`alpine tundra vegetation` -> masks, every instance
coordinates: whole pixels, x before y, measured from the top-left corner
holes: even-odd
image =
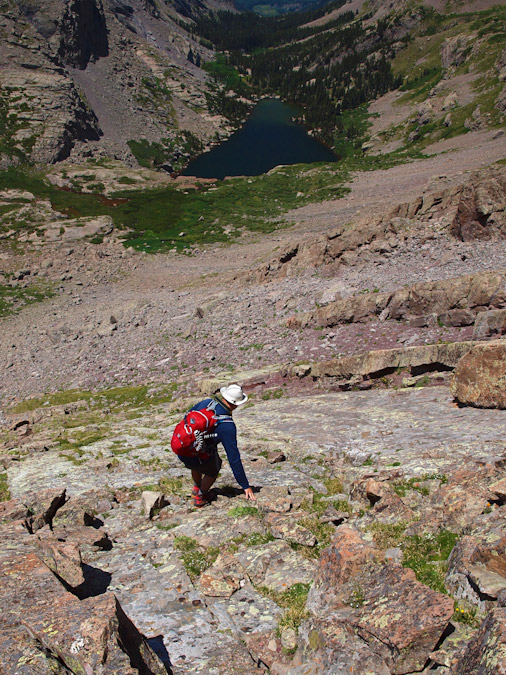
[[[0,665],[6,675],[50,674],[363,675],[498,675],[506,671],[506,40],[504,3],[487,0],[349,0],[345,2],[214,0],[0,0]],[[188,174],[191,160],[230,138],[265,97],[292,105],[296,124],[338,156],[332,163],[278,165],[259,175],[201,178]],[[226,462],[203,509],[194,507],[195,485],[170,446],[173,428],[195,403],[232,384],[240,384],[248,397],[237,415],[238,446],[255,500],[246,502]]]

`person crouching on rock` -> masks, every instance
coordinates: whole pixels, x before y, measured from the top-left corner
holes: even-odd
[[[242,463],[237,443],[237,432],[235,423],[232,418],[233,411],[246,402],[248,398],[239,385],[233,384],[222,388],[214,395],[201,401],[191,408],[191,411],[206,410],[214,411],[217,421],[210,438],[206,438],[201,452],[196,456],[190,456],[178,455],[180,460],[190,469],[194,483],[192,491],[195,507],[203,507],[211,501],[210,489],[216,480],[222,465],[222,461],[218,453],[217,444],[222,443],[235,479],[244,491],[246,498],[250,500],[256,499],[247,479]]]

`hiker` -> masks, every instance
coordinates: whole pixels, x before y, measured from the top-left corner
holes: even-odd
[[[222,461],[218,453],[217,444],[222,443],[235,479],[244,491],[245,496],[249,500],[256,499],[245,474],[237,444],[237,435],[236,426],[232,418],[233,411],[249,399],[238,384],[233,384],[222,388],[211,397],[200,401],[190,411],[208,410],[213,411],[217,418],[217,421],[210,438],[206,438],[202,449],[198,454],[191,456],[178,454],[179,458],[191,471],[194,484],[192,492],[195,507],[201,507],[207,505],[211,500],[210,489],[216,480],[222,465]]]

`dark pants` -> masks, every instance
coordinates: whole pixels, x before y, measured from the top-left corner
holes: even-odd
[[[222,465],[222,461],[218,453],[217,449],[208,450],[210,457],[201,459],[199,456],[178,456],[179,458],[188,469],[193,470],[205,475],[212,477],[216,477],[219,473]]]

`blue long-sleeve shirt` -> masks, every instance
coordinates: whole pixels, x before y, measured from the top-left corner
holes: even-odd
[[[216,433],[217,437],[213,444],[222,443],[229,463],[236,481],[244,489],[250,488],[242,463],[237,443],[237,432],[235,423],[232,418],[231,411],[216,399],[212,398],[206,398],[194,406],[191,410],[200,410],[204,409],[213,410],[218,418],[214,433]]]

